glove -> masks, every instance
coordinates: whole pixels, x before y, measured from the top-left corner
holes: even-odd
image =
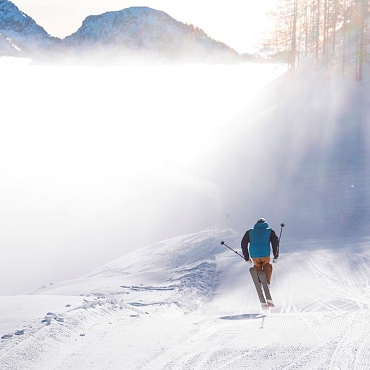
[[[248,258],[244,258],[246,262],[252,263],[252,260],[250,258],[246,259]]]

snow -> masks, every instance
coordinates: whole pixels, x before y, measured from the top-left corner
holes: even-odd
[[[336,96],[320,82],[308,88],[291,84],[290,89],[305,103],[298,106],[285,90],[281,97],[286,103],[280,107],[263,98],[265,111],[257,105],[250,116],[239,109],[246,101],[245,89],[234,90],[221,79],[226,75],[220,73],[216,84],[211,84],[217,71],[203,68],[199,86],[211,86],[214,90],[211,96],[199,87],[193,95],[189,93],[200,80],[196,65],[170,71],[158,69],[113,70],[81,69],[57,69],[49,67],[42,71],[22,60],[19,70],[6,68],[9,58],[2,65],[2,78],[7,89],[2,89],[3,112],[8,124],[2,151],[8,159],[2,178],[2,232],[3,258],[13,262],[2,265],[2,275],[9,285],[20,275],[30,280],[35,267],[40,275],[60,268],[70,275],[77,267],[80,277],[45,285],[26,294],[0,297],[0,369],[334,369],[369,369],[370,335],[369,237],[364,236],[367,231],[367,212],[335,224],[334,233],[317,234],[321,229],[328,230],[340,208],[350,213],[352,207],[368,207],[367,166],[360,173],[358,162],[346,161],[344,154],[350,154],[366,163],[369,154],[353,151],[359,141],[347,139],[345,152],[341,140],[332,144],[335,150],[327,151],[330,139],[347,137],[346,115],[337,115],[337,107],[350,111],[352,100],[345,97],[343,85]],[[241,232],[208,227],[199,232],[167,239],[139,248],[133,243],[146,232],[153,239],[152,225],[164,222],[167,232],[199,212],[183,212],[190,197],[182,191],[169,198],[170,204],[182,196],[181,208],[175,203],[173,213],[155,207],[145,218],[134,218],[134,209],[142,215],[154,198],[151,193],[142,204],[133,189],[141,180],[126,188],[127,177],[114,175],[126,165],[132,178],[134,154],[148,152],[138,145],[143,128],[151,133],[145,147],[152,154],[139,157],[136,168],[168,168],[169,152],[175,168],[202,161],[207,164],[198,178],[182,172],[178,182],[191,182],[203,197],[207,192],[218,207],[229,196],[230,224],[245,223],[251,214],[265,217],[277,232],[277,217],[286,222],[279,260],[275,265],[271,289],[276,308],[262,313],[248,270],[250,265],[219,243],[221,239],[240,252]],[[286,165],[264,175],[257,166],[241,173],[241,164],[264,163],[261,159],[266,152],[266,161],[271,169],[283,158],[289,159]],[[115,246],[122,256],[87,273],[85,269],[94,254],[103,261]],[[89,166],[94,174],[103,169],[112,181],[103,186],[90,175],[82,179],[81,169]],[[132,134],[128,141],[121,134],[122,99],[127,99],[124,117],[130,117]],[[368,108],[367,86],[361,85],[353,96],[364,98],[351,124]],[[240,121],[215,124],[216,118],[223,115],[230,117],[230,111],[243,117]],[[221,223],[200,201],[197,210],[204,209],[208,226]],[[54,174],[42,187],[34,178],[24,182],[25,176]],[[235,79],[246,86],[244,70],[240,69],[233,76],[226,69],[227,80]],[[202,106],[213,113],[206,115],[181,110],[185,101],[194,111]],[[172,144],[166,139],[150,144],[172,127]],[[148,126],[134,124],[160,121],[157,135]],[[186,137],[185,144],[175,140],[178,128],[185,128],[178,137]],[[205,173],[212,166],[216,167],[212,183]],[[312,104],[321,120],[313,120],[309,113]],[[247,149],[244,137],[246,130],[253,139]],[[123,226],[134,234],[128,242],[128,234],[119,234]],[[242,144],[226,139],[226,135],[241,137]],[[68,109],[60,109],[61,103],[78,111],[74,117]],[[173,94],[177,83],[183,87],[182,95]],[[95,144],[105,142],[104,151],[97,153]],[[82,89],[71,90],[73,77]],[[364,117],[361,135],[368,139]],[[324,168],[319,154],[329,155]],[[166,100],[167,112],[155,97]],[[113,85],[139,88],[114,90]],[[314,239],[297,238],[304,231]],[[130,209],[130,214],[116,212],[117,208]],[[361,234],[354,230],[355,223],[361,223]],[[311,170],[310,164],[319,164],[319,171]],[[246,151],[249,157],[243,163],[240,158]],[[277,108],[290,114],[277,116]],[[333,120],[327,120],[326,111],[333,113]],[[92,139],[90,144],[85,144],[86,133]],[[322,95],[312,94],[322,86]],[[342,123],[340,132],[334,130],[338,123]],[[209,127],[201,126],[199,122],[210,122]],[[217,152],[208,151],[208,146],[215,147]],[[96,91],[117,92],[104,95]],[[173,116],[179,125],[173,128]],[[152,190],[154,181],[147,181]],[[299,113],[301,120],[294,126]],[[166,151],[154,151],[159,146]],[[86,164],[86,152],[91,160]],[[226,171],[234,167],[235,174]]]
[[[2,369],[253,369],[369,369],[370,337],[368,329],[370,314],[370,295],[368,278],[370,271],[370,254],[367,238],[354,244],[344,243],[327,244],[311,241],[297,243],[291,240],[283,241],[279,262],[275,264],[271,291],[277,308],[261,313],[257,296],[248,272],[249,264],[219,243],[222,239],[238,251],[241,235],[229,230],[209,230],[165,240],[139,249],[105,265],[78,279],[56,283],[21,296],[1,297],[0,322],[1,345],[0,362]]]

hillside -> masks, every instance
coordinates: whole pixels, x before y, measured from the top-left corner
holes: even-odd
[[[366,328],[370,314],[370,295],[367,277],[370,272],[370,254],[365,240],[357,244],[332,245],[312,242],[298,243],[290,240],[283,243],[279,263],[275,264],[272,291],[276,306],[270,313],[261,313],[257,297],[248,272],[249,264],[218,243],[223,239],[237,250],[241,235],[225,231],[208,230],[200,233],[169,239],[138,250],[106,265],[79,279],[44,286],[28,295],[1,298],[0,327],[2,337],[0,355],[1,369],[122,369],[195,369],[233,369],[237,368],[282,369],[290,368],[315,369],[367,369],[369,364],[370,336]]]

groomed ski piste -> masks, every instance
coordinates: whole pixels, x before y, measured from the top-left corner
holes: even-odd
[[[368,278],[370,274],[370,253],[368,241],[327,245],[315,241],[297,242],[288,241],[282,247],[279,262],[275,264],[271,289],[276,308],[262,314],[255,288],[249,274],[249,264],[220,244],[221,239],[238,249],[241,236],[230,231],[209,230],[163,241],[137,250],[78,279],[51,284],[26,295],[0,297],[0,330],[1,336],[0,369],[265,369],[370,369],[370,290]]]

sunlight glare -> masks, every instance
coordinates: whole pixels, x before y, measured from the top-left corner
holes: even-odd
[[[124,171],[158,173],[181,169],[193,165],[206,149],[210,140],[223,140],[218,136],[255,93],[277,75],[270,66],[269,73],[256,73],[257,65],[251,73],[246,66],[202,66],[198,65],[176,66],[98,68],[94,67],[58,67],[25,65],[20,68],[12,65],[10,73],[2,73],[3,86],[2,101],[6,103],[3,115],[6,121],[3,150],[8,160],[1,165],[9,170],[35,174],[47,174],[68,178],[99,177]]]

